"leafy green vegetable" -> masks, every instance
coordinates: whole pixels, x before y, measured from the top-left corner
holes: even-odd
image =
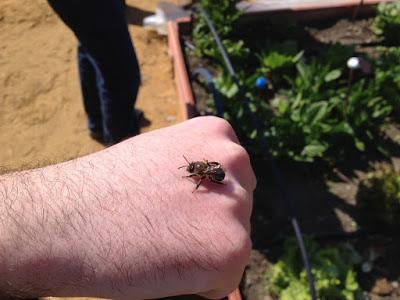
[[[327,152],[335,153],[334,149],[341,147],[353,148],[359,151],[364,151],[367,143],[380,135],[381,129],[392,110],[393,105],[390,101],[379,96],[379,86],[373,81],[361,80],[355,83],[349,93],[346,81],[341,80],[343,70],[333,69],[328,65],[320,63],[316,60],[312,60],[308,63],[299,61],[296,65],[296,72],[293,78],[286,77],[288,88],[277,93],[271,102],[274,114],[268,125],[267,134],[271,145],[276,155],[290,157],[296,161],[311,162],[316,158],[329,156]]]
[[[218,1],[212,0],[201,0],[197,3],[207,11],[229,55],[234,59],[244,59],[249,53],[249,49],[246,48],[242,40],[235,38],[234,29],[240,16],[239,12],[236,8],[236,3],[239,1],[231,0],[222,0]],[[204,19],[199,12],[195,14],[195,25],[192,33],[197,55],[210,57],[218,60],[222,62],[221,56],[214,39]]]
[[[260,55],[260,59],[262,67],[263,67],[265,72],[275,71],[276,70],[282,68],[286,66],[291,66],[295,63],[300,59],[302,53],[298,49],[297,43],[293,40],[286,40],[281,43],[273,43],[269,45],[266,44],[267,50]]]
[[[336,43],[334,44],[327,45],[323,52],[321,54],[321,63],[329,64],[331,67],[336,69],[338,68],[343,69],[347,61],[350,57],[354,56],[354,46],[346,46]]]
[[[400,38],[400,2],[396,1],[397,2],[384,2],[379,4],[378,7],[377,16],[372,26],[372,30],[378,35],[383,36],[388,45],[398,45]]]
[[[388,100],[392,106],[397,115],[397,119],[400,114],[400,47],[392,47],[390,48],[381,48],[380,50],[381,54],[380,59],[375,61],[375,70],[374,77],[376,85],[377,91],[381,97]]]
[[[352,300],[357,299],[361,292],[356,277],[354,266],[361,262],[361,257],[355,249],[349,244],[341,244],[337,246],[322,247],[313,240],[307,237],[306,242],[306,247],[310,256],[318,299],[341,299]],[[290,300],[296,300],[300,299],[307,300],[311,299],[308,284],[306,272],[302,265],[302,261],[300,252],[294,238],[291,238],[286,240],[282,257],[267,273],[267,286],[272,293],[281,299]]]
[[[299,51],[297,44],[294,40],[286,40],[280,43],[278,42],[272,43],[270,42],[266,44],[266,50],[258,56],[261,64],[259,72],[264,74],[268,74],[269,79],[273,82],[274,85],[281,84],[284,76],[291,72],[296,63],[301,59],[303,55],[303,51]]]
[[[337,79],[341,76],[342,72],[340,71],[342,70],[336,69],[329,72],[329,73],[325,75],[325,79],[324,77],[325,82],[329,82]]]

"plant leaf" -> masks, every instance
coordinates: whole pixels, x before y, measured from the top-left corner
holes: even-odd
[[[305,50],[303,50],[299,52],[292,60],[295,64],[296,63],[303,57],[304,51]]]
[[[235,84],[233,84],[226,92],[226,96],[229,98],[231,98],[235,96],[239,90],[237,85]]]
[[[354,140],[356,148],[360,151],[364,151],[365,149],[365,144],[360,140],[356,138],[354,139],[356,140]]]
[[[333,127],[332,132],[335,133],[345,133],[351,135],[355,134],[354,133],[354,131],[352,127],[346,122],[343,122]]]
[[[308,121],[307,123],[308,123],[312,126],[314,125],[319,121],[324,118],[328,110],[327,102],[325,101],[318,101],[320,102],[313,103],[310,105],[305,113],[305,116]]]
[[[312,157],[322,157],[323,153],[326,151],[327,147],[327,146],[320,144],[310,144],[312,145],[308,145],[302,149],[302,155]]]
[[[338,79],[341,75],[342,74],[341,70],[337,69],[333,70],[326,74],[324,79],[326,83],[327,82],[328,82]]]

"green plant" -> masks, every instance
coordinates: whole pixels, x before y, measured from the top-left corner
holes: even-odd
[[[379,218],[379,220],[390,226],[399,227],[400,225],[400,173],[395,170],[392,166],[384,166],[376,170],[368,173],[365,179],[361,181],[357,198],[358,204],[367,213]]]
[[[336,44],[331,44],[327,45],[321,53],[321,63],[329,64],[332,68],[336,68],[343,69],[346,64],[348,59],[354,55],[355,49],[354,51],[354,46],[345,46],[341,44],[335,43]]]
[[[235,59],[242,59],[248,55],[249,51],[245,46],[242,40],[235,38],[234,30],[240,17],[240,14],[236,7],[237,0],[200,0],[197,4],[207,11],[229,55]],[[196,47],[196,54],[199,56],[206,56],[221,61],[221,56],[214,39],[206,22],[200,12],[195,12],[194,25],[192,33],[194,43]]]
[[[361,262],[361,258],[357,251],[349,244],[342,244],[335,246],[322,247],[310,238],[306,238],[306,247],[311,261],[312,267],[318,299],[341,299],[352,300],[361,298],[361,292],[356,277],[354,266]],[[271,267],[267,274],[267,287],[271,293],[277,296],[282,300],[307,300],[311,299],[308,285],[306,272],[303,266],[300,252],[294,238],[290,238],[285,241],[283,254],[280,260]]]
[[[260,61],[261,66],[259,72],[261,73],[268,74],[269,79],[273,82],[274,85],[282,83],[283,75],[287,74],[301,58],[303,55],[304,51],[299,51],[296,41],[292,40],[285,40],[284,42],[266,43],[266,49],[258,56]]]
[[[377,88],[379,93],[383,98],[388,99],[392,105],[396,113],[398,118],[400,114],[400,64],[399,66],[400,58],[400,47],[392,47],[388,48],[380,48],[380,58],[375,61],[375,71],[374,75]]]
[[[398,45],[400,38],[400,2],[385,2],[378,5],[377,15],[372,26],[374,33],[380,36],[384,37],[386,43],[393,45]]]
[[[232,78],[227,72],[221,71],[220,75],[216,77],[215,82],[216,87],[221,96],[225,111],[224,118],[231,122],[237,133],[243,142],[245,138],[252,140],[255,140],[257,135],[256,131],[253,127],[246,114],[243,104],[243,100],[239,91],[239,88]],[[257,75],[254,75],[246,78],[245,74],[241,72],[239,75],[239,83],[244,89],[245,95],[249,103],[249,108],[251,112],[256,113],[261,120],[270,120],[273,116],[272,111],[269,106],[269,104],[257,96],[253,88]],[[214,107],[213,99],[209,99],[208,105],[212,110]]]
[[[284,55],[264,55],[265,61],[264,67],[274,68],[277,73],[281,72],[281,85],[285,87],[269,97],[263,92],[257,91],[254,86],[256,75],[246,77],[244,71],[239,74],[240,81],[250,105],[250,109],[261,120],[265,136],[268,140],[273,155],[277,157],[284,157],[303,162],[312,162],[317,158],[333,159],[350,151],[363,151],[367,148],[376,149],[387,155],[384,144],[375,142],[382,138],[382,129],[391,113],[395,104],[393,99],[398,99],[398,95],[388,98],[381,96],[383,90],[388,90],[390,85],[384,84],[383,74],[379,75],[380,81],[376,78],[357,80],[349,91],[344,68],[333,68],[327,63],[320,62],[316,59],[311,59],[307,62],[296,58],[296,48],[290,51],[283,51]],[[257,135],[248,118],[244,113],[243,103],[239,93],[239,89],[228,74],[224,72],[216,79],[216,87],[222,95],[227,117],[241,134],[251,139],[255,139]],[[290,43],[281,44],[281,48],[291,49]],[[389,76],[398,76],[393,73]]]
[[[288,88],[277,93],[270,103],[273,109],[274,115],[265,134],[269,138],[272,150],[275,156],[289,157],[297,161],[312,162],[316,157],[333,156],[339,148],[354,149],[361,151],[365,150],[365,144],[379,137],[386,118],[392,111],[392,107],[390,103],[379,95],[373,81],[367,81],[363,79],[355,83],[349,93],[346,83],[346,80],[342,79],[343,69],[332,69],[329,64],[323,64],[314,59],[307,63],[299,61],[296,65],[297,71],[294,77],[285,76],[289,86]],[[373,148],[374,143],[370,143]]]

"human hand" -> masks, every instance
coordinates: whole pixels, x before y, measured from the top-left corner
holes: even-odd
[[[43,202],[43,196],[52,197],[40,205],[52,216],[45,220],[34,218],[29,222],[29,231],[40,232],[37,239],[41,241],[33,253],[48,262],[46,276],[34,270],[30,273],[38,281],[47,281],[44,295],[63,296],[91,296],[120,299],[145,299],[185,294],[197,294],[210,298],[220,298],[226,295],[238,285],[251,249],[250,232],[250,217],[252,205],[252,195],[256,182],[247,153],[238,143],[235,133],[226,121],[212,117],[200,117],[177,125],[147,133],[128,140],[100,152],[66,163],[32,172],[34,182],[42,180],[54,183],[39,193]],[[226,174],[223,186],[206,181],[194,192],[195,183],[181,177],[187,174],[185,169],[177,169],[185,163],[182,154],[192,161],[205,159],[220,162]],[[20,248],[20,256],[32,259],[32,252]]]

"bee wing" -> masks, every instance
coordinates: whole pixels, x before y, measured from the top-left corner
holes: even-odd
[[[220,168],[221,166],[221,164],[215,161],[210,161],[212,162],[208,162],[208,165],[213,167],[216,168]]]
[[[215,168],[210,172],[213,176],[213,180],[220,181],[224,180],[225,176],[225,173],[223,169],[221,168]]]

